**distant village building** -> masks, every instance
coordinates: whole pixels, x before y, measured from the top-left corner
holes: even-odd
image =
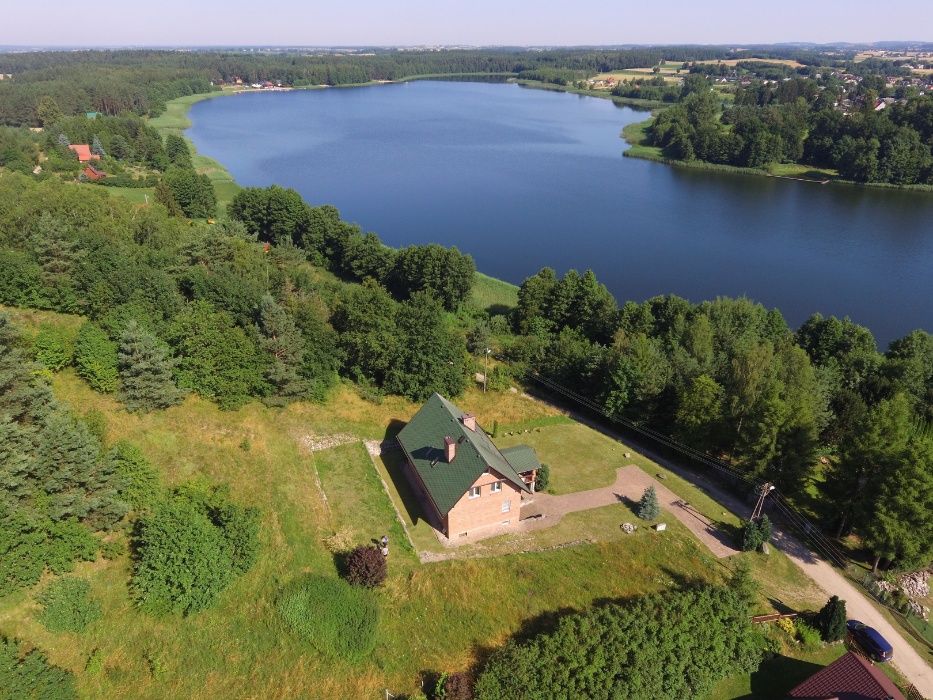
[[[102,180],[107,177],[106,173],[96,168],[92,165],[87,165],[82,172],[82,177],[88,181],[95,182]]]
[[[79,162],[86,163],[95,160],[99,160],[100,156],[91,152],[90,144],[72,144],[67,147],[77,155]]]
[[[422,505],[425,516],[434,528],[451,539],[513,528],[518,524],[522,499],[533,494],[540,463],[533,449],[524,445],[499,450],[479,425],[473,415],[465,413],[435,392],[396,437],[406,459],[406,476]]]

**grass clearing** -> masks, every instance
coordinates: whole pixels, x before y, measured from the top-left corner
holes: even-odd
[[[516,307],[518,303],[518,286],[480,273],[476,272],[469,302],[491,314],[505,314]]]

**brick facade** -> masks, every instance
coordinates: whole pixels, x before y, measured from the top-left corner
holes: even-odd
[[[493,472],[483,473],[472,485],[479,488],[479,496],[471,497],[472,488],[460,499],[447,515],[447,536],[452,539],[491,527],[500,527],[506,524],[513,525],[518,523],[521,504],[522,492],[512,484]],[[501,485],[499,492],[492,491],[495,482]],[[508,511],[503,511],[503,506],[508,501]]]

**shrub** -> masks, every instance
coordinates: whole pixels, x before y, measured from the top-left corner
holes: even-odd
[[[383,583],[387,574],[387,562],[380,550],[370,545],[364,545],[355,548],[347,555],[346,564],[346,580],[351,584],[374,588]]]
[[[763,543],[770,541],[772,530],[772,525],[770,520],[767,516],[763,516],[757,521],[750,520],[745,523],[743,529],[743,538],[742,547],[744,551],[755,551],[759,549]]]
[[[34,342],[36,360],[51,371],[56,372],[71,364],[74,351],[72,339],[60,328],[43,323]]]
[[[104,393],[113,393],[118,387],[117,346],[100,327],[90,322],[86,322],[81,328],[76,339],[74,353],[74,363],[78,374],[83,378],[97,391]]]
[[[73,674],[49,663],[46,655],[36,649],[23,654],[18,642],[0,636],[0,698],[38,700],[70,700],[77,697]]]
[[[473,696],[473,680],[469,674],[465,672],[456,672],[458,673],[443,674],[439,680],[435,694],[435,700],[472,700]]]
[[[333,657],[357,661],[367,656],[374,647],[379,614],[378,604],[372,592],[364,588],[352,586],[340,579],[311,576],[296,582],[284,591],[277,604],[278,611],[289,628],[299,637],[312,645],[321,653]]]
[[[798,617],[795,621],[795,628],[796,636],[806,650],[810,651],[819,647],[821,641],[821,637],[819,631]]]
[[[660,513],[660,509],[655,489],[653,486],[649,486],[645,491],[639,503],[637,511],[637,516],[642,519],[647,520],[653,520],[657,518]]]
[[[542,464],[537,473],[537,478],[535,488],[536,491],[546,491],[550,484],[550,467],[546,464]]]
[[[777,621],[777,626],[786,633],[792,637],[796,636],[796,629],[795,624],[793,619],[789,618],[779,618]]]
[[[178,489],[172,496],[160,502],[138,522],[134,540],[136,552],[131,591],[142,610],[156,614],[173,613],[187,615],[209,607],[233,578],[249,569],[255,561],[258,550],[258,512],[229,502],[223,489],[207,489],[197,486],[187,486]]]
[[[162,493],[158,475],[155,470],[137,447],[125,441],[120,441],[114,445],[108,453],[107,458],[110,468],[116,476],[120,498],[136,510],[152,506]]]
[[[51,632],[82,632],[88,625],[101,617],[101,608],[99,602],[90,596],[90,584],[84,578],[64,577],[54,581],[37,596],[37,601],[44,607],[36,619]]]
[[[827,642],[834,642],[843,639],[846,635],[846,602],[833,595],[816,616],[815,623],[823,640]]]
[[[107,429],[107,423],[106,418],[102,412],[96,409],[92,409],[83,415],[82,419],[88,430],[102,445],[105,441]]]
[[[99,648],[95,648],[88,657],[84,669],[85,673],[91,676],[97,676],[103,669],[104,662],[105,658],[103,653]]]
[[[645,698],[704,697],[719,679],[733,674],[748,673],[759,665],[762,644],[749,619],[749,606],[744,593],[731,587],[705,586],[597,606],[586,611],[562,616],[554,629],[521,642],[513,640],[491,655],[476,683],[475,694],[479,700],[536,700],[540,698]]]

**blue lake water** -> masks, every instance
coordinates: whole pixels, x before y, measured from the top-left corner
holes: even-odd
[[[453,245],[473,255],[481,272],[517,283],[542,267],[592,269],[621,302],[672,292],[694,301],[742,294],[780,309],[793,327],[815,311],[848,317],[871,328],[881,346],[917,327],[933,330],[933,194],[817,184],[683,169],[621,156],[627,145],[619,137],[622,127],[647,115],[601,99],[522,88],[513,84],[426,81],[359,88],[246,94],[194,104],[189,135],[200,152],[223,162],[241,185],[278,184],[298,190],[310,203],[336,205],[344,216],[394,246],[430,242]]]

